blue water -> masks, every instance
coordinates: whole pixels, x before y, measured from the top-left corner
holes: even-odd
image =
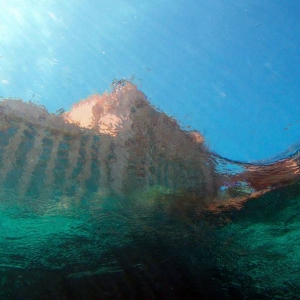
[[[286,157],[299,149],[299,52],[300,44],[299,1],[265,1],[261,3],[251,0],[234,3],[225,0],[183,1],[93,1],[60,2],[55,0],[22,2],[16,0],[0,1],[0,97],[15,97],[44,105],[51,113],[61,109],[69,110],[72,104],[92,94],[107,91],[114,79],[131,78],[148,97],[153,105],[178,119],[183,129],[196,129],[203,133],[207,144],[212,151],[232,160],[251,162],[264,159]],[[8,186],[0,190],[0,299],[292,299],[298,299],[300,292],[300,247],[299,182],[276,190],[248,202],[241,210],[229,209],[216,214],[209,212],[189,214],[180,206],[171,211],[165,206],[161,206],[155,194],[145,194],[135,203],[125,197],[110,197],[92,192],[80,198],[58,194],[38,198],[32,195],[43,185],[36,175],[36,185],[26,197],[20,199],[15,193],[16,182],[21,179],[16,166],[9,175]],[[20,169],[27,163],[20,152],[20,159],[16,164]],[[7,145],[8,137],[2,131],[1,146]],[[33,145],[29,137],[24,149]],[[64,164],[56,172],[64,172]]]
[[[1,1],[0,77],[0,97],[17,97],[27,100],[37,101],[53,112],[61,108],[68,110],[72,104],[94,93],[106,91],[114,78],[128,78],[132,75],[153,104],[170,115],[174,115],[182,124],[198,130],[205,134],[211,149],[223,156],[243,161],[250,161],[268,158],[284,151],[291,145],[298,142],[299,120],[299,68],[299,23],[298,18],[299,2],[294,0],[285,5],[279,1],[266,1],[259,3],[253,0],[248,0],[233,4],[223,0],[185,2],[180,0],[148,3],[144,1],[79,1],[75,3],[51,1],[35,1],[27,3],[15,0],[9,2]]]

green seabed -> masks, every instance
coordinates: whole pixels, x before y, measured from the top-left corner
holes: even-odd
[[[298,213],[300,208],[300,183],[274,191],[248,202],[242,210],[237,212],[229,212],[225,214],[232,221],[226,225],[218,227],[216,231],[218,244],[214,250],[212,266],[218,270],[219,281],[230,290],[235,291],[237,298],[254,299],[297,299],[300,292],[300,217]]]
[[[154,299],[162,297],[169,299],[193,298],[202,299],[296,299],[300,293],[300,200],[300,183],[296,183],[291,186],[279,189],[247,202],[241,210],[228,210],[217,214],[205,212],[192,216],[178,210],[168,210],[169,206],[156,205],[163,190],[157,188],[132,200],[95,195],[84,201],[69,197],[58,197],[50,199],[15,199],[2,195],[0,214],[0,250],[1,254],[0,265],[0,299],[94,299],[98,295],[102,295],[102,299],[110,298],[119,299]],[[166,189],[162,198],[169,194]]]

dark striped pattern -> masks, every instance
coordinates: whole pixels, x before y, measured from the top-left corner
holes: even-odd
[[[14,122],[8,118],[2,118],[0,124],[0,165],[1,169],[0,176],[0,184],[1,188],[15,193],[20,196],[40,197],[45,197],[64,194],[69,196],[82,195],[87,192],[96,192],[100,187],[99,183],[102,170],[99,161],[100,137],[88,133],[84,133],[78,128],[77,133],[69,134],[62,131],[53,131],[43,126],[26,122]]]
[[[126,130],[115,136],[97,132],[95,128],[82,128],[75,124],[70,124],[61,117],[52,115],[33,105],[22,102],[8,101],[0,106],[0,188],[19,197],[47,198],[63,196],[85,198],[97,193],[103,195],[111,194],[125,196],[147,191],[152,188],[163,188],[164,193],[191,193],[204,200],[213,196],[216,191],[214,177],[214,166],[210,154],[202,144],[195,143],[187,133],[165,115],[156,111],[143,100],[144,106],[130,114],[130,119],[126,124]],[[135,103],[129,103],[136,106],[141,100],[137,99]],[[123,106],[119,111],[124,112]]]

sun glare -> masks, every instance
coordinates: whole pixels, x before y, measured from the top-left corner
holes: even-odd
[[[1,19],[0,26],[0,44],[9,44],[17,41],[19,37],[26,36],[26,32],[30,32],[30,29],[34,29],[37,34],[47,34],[50,30],[48,26],[54,23],[61,23],[61,21],[56,15],[51,8],[52,1],[47,1],[47,3],[44,1],[32,1],[24,3],[24,1],[0,1],[0,15]],[[36,36],[31,36],[31,38],[39,38]]]

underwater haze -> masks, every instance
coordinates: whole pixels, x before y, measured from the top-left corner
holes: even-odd
[[[57,0],[0,0],[0,299],[298,299],[300,294],[300,145],[300,87],[300,23],[299,18],[300,2],[292,0],[287,2],[246,0],[235,2],[224,0],[183,1]]]

